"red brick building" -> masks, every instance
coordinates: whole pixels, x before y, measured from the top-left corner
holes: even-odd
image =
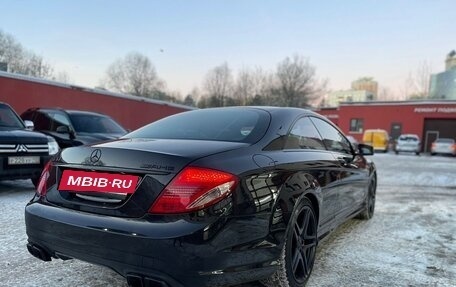
[[[106,114],[112,117],[127,129],[135,129],[144,125],[162,118],[169,115],[192,109],[191,107],[171,103],[162,101],[115,93],[100,89],[94,89],[45,80],[4,72],[0,72],[0,101],[8,103],[20,114],[29,108],[34,107],[58,107],[66,109],[86,110]]]
[[[389,133],[392,139],[396,139],[402,133],[409,133],[416,134],[421,138],[424,151],[429,151],[431,143],[438,137],[445,137],[456,138],[456,101],[429,101],[376,102],[346,103],[341,104],[338,108],[325,108],[316,111],[331,120],[342,129],[343,132],[354,137],[360,142],[362,142],[363,131],[367,129],[384,129]]]

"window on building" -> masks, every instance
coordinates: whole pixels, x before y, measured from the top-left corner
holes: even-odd
[[[363,131],[363,119],[356,118],[352,118],[350,121],[350,127],[349,131],[351,132],[362,133]]]

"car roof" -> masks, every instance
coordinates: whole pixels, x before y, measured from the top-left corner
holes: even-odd
[[[435,140],[437,141],[441,141],[439,140],[448,141],[456,141],[454,139],[450,138],[439,138],[437,139]]]
[[[30,111],[34,111],[32,110],[43,111],[58,111],[63,112],[69,114],[79,114],[92,115],[103,116],[107,117],[107,115],[100,113],[89,111],[68,109],[65,109],[57,107],[49,107],[51,108],[45,107],[38,107],[36,108],[31,108],[27,110]]]
[[[104,116],[106,117],[107,115],[95,112],[79,110],[67,110],[65,111],[69,114],[78,114],[91,115]]]
[[[271,114],[285,114],[293,116],[296,116],[304,114],[309,115],[313,115],[321,118],[325,118],[323,116],[308,109],[292,107],[287,107],[265,106],[233,106],[231,107],[224,107],[210,108],[213,109],[256,109],[265,111],[270,113]]]
[[[387,133],[387,131],[383,129],[366,129],[365,132],[378,132]]]

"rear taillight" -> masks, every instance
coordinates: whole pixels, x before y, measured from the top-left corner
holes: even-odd
[[[169,184],[159,196],[149,210],[149,213],[160,214],[185,213],[203,209],[218,202],[229,195],[236,186],[238,181],[237,177],[229,173],[211,169],[196,167],[187,167],[178,174]]]
[[[47,182],[50,176],[50,170],[52,166],[51,161],[49,161],[45,166],[43,170],[42,171],[36,191],[37,195],[42,196],[42,197],[46,195],[47,189]]]

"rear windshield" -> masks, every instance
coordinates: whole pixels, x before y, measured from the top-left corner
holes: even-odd
[[[261,139],[265,133],[269,125],[270,119],[270,115],[265,111],[257,109],[214,109],[198,110],[181,113],[168,117],[143,127],[123,137],[126,138],[146,138],[177,139],[206,140],[254,143]]]
[[[89,133],[97,133],[120,134],[124,134],[127,132],[122,127],[109,117],[105,116],[89,114],[85,114],[71,113],[69,116],[76,132]]]
[[[23,129],[25,128],[21,120],[20,119],[10,107],[6,105],[0,105],[0,129],[4,130],[7,129]]]
[[[439,138],[441,139],[437,139],[436,142],[441,143],[446,143],[451,144],[455,143],[455,140],[447,138]]]
[[[406,141],[418,141],[418,137],[416,136],[410,135],[406,136],[402,135],[404,136],[400,136],[399,139],[399,140]]]

